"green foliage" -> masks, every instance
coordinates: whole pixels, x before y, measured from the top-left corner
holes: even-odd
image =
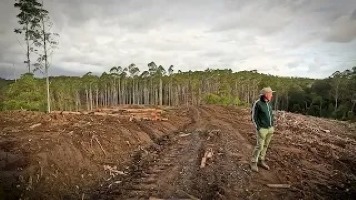
[[[229,105],[233,105],[237,106],[240,105],[240,102],[238,98],[230,95],[229,96],[225,95],[218,95],[210,93],[211,94],[206,94],[203,99],[204,103],[209,104],[225,105],[225,106]]]
[[[259,90],[265,86],[271,86],[276,92],[272,103],[275,109],[288,111],[317,116],[334,118],[342,120],[355,120],[356,104],[356,67],[351,71],[340,72],[326,79],[316,80],[304,78],[281,77],[263,74],[253,71],[233,72],[227,69],[219,70],[208,69],[204,71],[193,71],[173,73],[173,65],[167,70],[151,61],[141,73],[133,63],[128,68],[112,67],[109,73],[105,72],[100,76],[88,73],[81,77],[69,77],[65,76],[51,77],[51,96],[53,110],[79,110],[84,109],[91,110],[96,108],[116,106],[118,104],[136,104],[167,105],[184,105],[189,104],[198,105],[202,103],[225,105],[250,106],[259,96]],[[6,95],[5,109],[42,109],[43,102],[44,80],[35,78],[27,74],[8,88]],[[25,84],[24,88],[30,89],[30,91],[24,90],[19,86]],[[31,102],[29,106],[27,102]]]
[[[301,107],[300,104],[293,104],[291,111],[294,112],[300,112],[301,111]]]
[[[339,106],[337,110],[333,113],[334,117],[338,119],[347,120],[348,118],[347,119],[348,112],[348,108],[346,104],[343,104]]]
[[[7,89],[9,85],[10,84],[14,81],[6,80],[0,78],[0,111],[3,110],[4,110],[4,103]]]
[[[10,85],[9,86],[6,93],[6,99],[3,104],[4,109],[10,110],[17,109],[23,109],[36,111],[40,111],[44,110],[45,106],[45,97],[44,82],[34,78],[32,74],[28,73],[23,75],[20,79]]]

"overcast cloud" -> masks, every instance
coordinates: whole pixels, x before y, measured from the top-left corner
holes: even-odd
[[[211,0],[100,0],[44,0],[44,6],[49,12],[54,24],[53,31],[60,34],[60,45],[51,58],[51,75],[82,75],[89,71],[98,74],[108,70],[113,66],[127,66],[133,62],[142,70],[147,70],[147,63],[152,61],[166,68],[173,64],[176,70],[186,71],[190,69],[201,70],[208,68],[230,68],[235,71],[256,69],[261,72],[284,76],[288,75],[321,78],[327,77],[335,71],[350,68],[356,65],[356,0],[271,0],[267,1]],[[25,59],[25,49],[23,37],[14,33],[13,29],[18,26],[15,16],[19,12],[13,6],[14,0],[1,0],[0,5],[0,76],[6,78],[18,77],[22,73],[26,72]]]

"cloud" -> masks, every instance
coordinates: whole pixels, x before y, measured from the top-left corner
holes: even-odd
[[[337,2],[332,0],[280,0],[262,1],[224,0],[187,0],[177,1],[155,0],[106,0],[102,1],[92,0],[49,0],[44,2],[51,15],[54,25],[52,30],[60,34],[58,47],[50,58],[52,75],[70,74],[83,74],[88,71],[100,74],[114,66],[127,66],[134,62],[142,71],[147,69],[147,63],[153,61],[166,67],[174,65],[176,70],[203,70],[209,67],[231,68],[236,71],[253,69],[270,74],[316,77],[327,77],[332,70],[336,71],[345,66],[353,66],[356,46],[355,40],[356,4],[353,0],[342,0]],[[13,6],[11,1],[0,1],[0,77],[11,77],[13,68],[20,74],[26,71],[23,36],[14,34],[13,29],[18,26],[15,18],[17,11]],[[319,66],[319,71],[311,70]]]
[[[356,20],[356,8],[351,15],[350,18],[352,20]]]
[[[339,18],[332,23],[330,27],[329,33],[326,38],[326,41],[345,43],[350,42],[356,38],[356,18],[352,15],[356,15],[356,9],[350,16],[346,15],[343,16]]]
[[[269,2],[263,3],[258,2],[260,1],[255,1],[236,9],[232,9],[228,12],[217,19],[211,31],[217,32],[235,30],[247,30],[252,32],[250,33],[265,34],[271,34],[282,30],[287,26],[290,21],[292,16],[289,8],[279,4],[274,4]]]

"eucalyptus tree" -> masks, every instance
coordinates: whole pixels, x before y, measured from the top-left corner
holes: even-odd
[[[26,61],[23,62],[27,64],[28,69],[28,73],[31,73],[31,61],[30,56],[31,52],[34,52],[33,44],[37,39],[39,34],[39,30],[38,27],[40,24],[40,13],[42,5],[41,3],[40,3],[36,0],[15,0],[15,2],[14,7],[19,9],[20,13],[15,16],[19,19],[18,22],[20,26],[13,31],[17,34],[23,34],[24,32],[24,39],[26,43]]]
[[[153,79],[155,75],[158,68],[156,64],[153,61],[148,64],[149,71],[148,69],[150,76],[150,104],[155,104],[156,102],[154,98],[156,96],[154,96]]]
[[[163,105],[163,83],[162,79],[163,77],[166,73],[166,71],[162,65],[160,65],[157,69],[156,73],[159,78],[159,105]]]
[[[128,70],[130,74],[130,78],[132,79],[132,83],[130,93],[130,101],[128,101],[132,104],[136,104],[137,102],[136,103],[137,95],[137,91],[136,93],[137,89],[135,83],[135,79],[136,79],[138,74],[140,71],[138,67],[133,63],[128,66]]]
[[[169,82],[169,87],[168,92],[169,90],[168,95],[168,105],[171,106],[172,102],[172,75],[174,71],[174,66],[172,65],[170,65],[169,69],[168,67]]]
[[[149,104],[149,91],[147,87],[147,80],[149,77],[150,76],[149,71],[143,71],[140,76],[140,79],[142,83],[142,97],[143,101],[142,99],[143,104]]]

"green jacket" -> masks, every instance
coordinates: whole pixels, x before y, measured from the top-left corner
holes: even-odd
[[[268,128],[273,127],[273,110],[270,102],[264,100],[263,96],[262,96],[256,101],[255,101],[252,107],[251,113],[252,117],[252,120],[254,124],[258,131],[261,128]]]

